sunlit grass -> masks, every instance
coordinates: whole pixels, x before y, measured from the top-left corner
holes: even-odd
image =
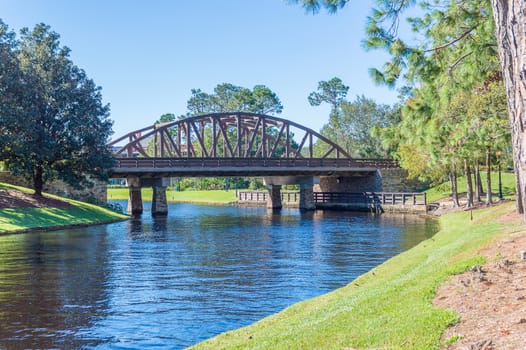
[[[432,302],[437,287],[451,275],[461,272],[474,265],[483,263],[484,259],[475,253],[480,246],[505,233],[517,230],[517,226],[509,225],[504,226],[495,222],[494,218],[513,209],[512,203],[475,212],[472,222],[468,213],[462,212],[440,218],[441,229],[434,237],[399,255],[353,281],[347,286],[320,297],[296,304],[275,315],[266,318],[248,327],[226,333],[196,345],[194,349],[342,349],[350,347],[364,349],[439,349],[441,335],[446,328],[458,320],[458,316],[450,311],[433,307]]]
[[[82,225],[107,222],[129,218],[127,216],[102,207],[78,201],[61,198],[57,196],[46,194],[46,196],[61,199],[73,205],[69,208],[16,208],[18,209],[4,208],[0,209],[0,233],[5,233],[35,229],[42,229],[73,225]],[[9,189],[14,189],[26,192],[33,192],[26,188],[0,183],[0,188]]]
[[[451,182],[446,182],[444,183],[425,191],[427,195],[427,202],[431,203],[443,198],[451,197]],[[501,173],[503,194],[505,198],[511,198],[515,192],[515,175],[512,173],[505,173]],[[499,190],[498,183],[498,173],[492,171],[491,175],[492,189],[492,193],[497,194]],[[457,179],[459,194],[466,194],[466,177],[462,176]],[[486,173],[481,173],[483,188],[486,189]]]
[[[167,200],[171,202],[184,202],[218,204],[225,204],[237,201],[235,190],[224,191],[224,190],[194,191],[183,191],[167,190]],[[108,188],[108,200],[128,200],[128,188]],[[152,188],[142,188],[142,197],[144,201],[151,201],[152,197]]]

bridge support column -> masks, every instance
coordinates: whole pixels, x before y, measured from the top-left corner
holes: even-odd
[[[313,189],[313,185],[311,184],[300,184],[300,192],[299,209],[302,210],[315,210],[316,208],[314,198]]]
[[[151,211],[153,216],[166,216],[168,213],[168,209],[166,193],[166,188],[168,187],[162,186],[153,186],[152,207]]]
[[[152,187],[153,191],[152,197],[152,201],[151,214],[154,216],[163,216],[167,215],[168,211],[167,199],[166,194],[166,190],[170,180],[169,178],[142,178],[141,181],[141,185],[144,186]]]
[[[281,194],[281,185],[276,185],[272,184],[267,186],[269,192],[269,196],[267,200],[267,208],[270,209],[281,209],[282,207]]]
[[[127,209],[130,214],[134,215],[138,215],[142,214],[143,210],[142,196],[141,191],[140,181],[137,177],[133,179],[127,179],[128,184],[129,188],[128,209]]]

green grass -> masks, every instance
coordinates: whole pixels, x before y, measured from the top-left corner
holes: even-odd
[[[353,281],[347,286],[325,295],[293,305],[281,312],[242,329],[225,333],[196,345],[193,349],[341,349],[349,347],[368,349],[437,349],[440,345],[440,336],[448,326],[458,321],[458,316],[450,311],[433,307],[432,302],[437,287],[453,274],[459,273],[474,265],[483,263],[484,259],[475,253],[476,249],[503,234],[516,231],[524,226],[495,224],[495,218],[513,209],[514,203],[507,203],[500,206],[474,212],[474,220],[470,222],[469,213],[464,212],[447,215],[440,219],[441,229],[434,237],[399,255]]]
[[[188,202],[197,203],[220,204],[224,204],[237,201],[236,200],[235,190],[223,191],[225,190],[195,191],[182,191],[178,192],[174,190],[167,190],[167,200],[171,202]],[[128,200],[128,188],[108,188],[108,200]],[[142,188],[142,198],[146,201],[151,201],[152,195],[152,188]]]
[[[443,198],[450,197],[451,195],[451,185],[449,181],[425,191],[427,195],[427,202],[431,203]],[[512,173],[505,173],[501,173],[503,194],[505,198],[511,198],[515,192],[515,175]],[[491,173],[492,193],[497,194],[499,189],[498,186],[498,173],[495,172]],[[463,176],[458,178],[458,184],[459,194],[466,194],[466,178]],[[481,173],[483,188],[486,188],[486,173]]]
[[[0,234],[38,229],[57,228],[62,226],[94,224],[114,221],[128,218],[128,216],[94,205],[67,199],[59,198],[68,202],[74,206],[65,209],[55,208],[38,208],[0,209]],[[5,184],[0,184],[0,188],[8,188],[20,190],[26,192],[31,192],[29,189]],[[46,196],[57,198],[59,197],[46,194]]]

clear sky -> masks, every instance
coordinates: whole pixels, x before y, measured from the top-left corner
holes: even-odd
[[[191,88],[199,88],[210,94],[217,84],[226,82],[249,88],[261,83],[277,93],[284,107],[280,117],[298,122],[317,131],[328,121],[329,106],[311,107],[306,99],[309,93],[316,90],[319,81],[339,76],[349,88],[348,100],[362,94],[381,103],[394,103],[397,99],[397,92],[374,84],[368,74],[368,68],[381,66],[387,57],[379,51],[366,52],[361,45],[364,34],[366,16],[370,14],[372,0],[354,0],[339,14],[308,14],[298,5],[293,5],[284,0],[56,0],[0,0],[0,18],[14,31],[42,22],[47,24],[61,36],[61,44],[70,48],[72,61],[86,72],[101,87],[104,101],[111,104],[111,117],[114,121],[115,137],[151,124],[164,113],[185,114]]]

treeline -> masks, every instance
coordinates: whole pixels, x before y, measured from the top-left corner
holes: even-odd
[[[507,105],[507,94],[501,73],[498,48],[501,43],[497,40],[492,5],[489,0],[457,1],[442,0],[432,1],[390,1],[378,0],[368,20],[364,47],[371,50],[378,49],[386,51],[391,57],[382,67],[369,70],[376,83],[399,88],[401,109],[400,120],[390,126],[378,127],[371,124],[371,133],[382,140],[382,150],[388,150],[412,176],[431,183],[438,183],[450,178],[453,190],[454,205],[459,205],[457,179],[458,174],[466,175],[467,206],[480,199],[479,171],[482,167],[489,172],[493,161],[503,165],[511,164],[512,152]],[[322,8],[335,13],[348,2],[310,1],[299,1],[309,11],[317,12]],[[408,27],[412,36],[404,38],[398,30],[406,10],[417,3],[421,8],[414,17],[406,17]],[[320,94],[336,98],[320,100],[332,104],[335,111],[338,99],[345,90],[337,85],[332,94]],[[342,126],[337,113],[331,113],[331,125]],[[326,126],[325,135],[337,134],[332,127]],[[511,109],[512,116],[521,111],[517,104]],[[310,103],[319,104],[318,95],[314,95]],[[491,193],[488,189],[486,203],[492,203]],[[500,2],[495,1],[493,8],[499,8]],[[327,86],[326,82],[321,84],[319,90]],[[354,135],[348,131],[342,135]]]

